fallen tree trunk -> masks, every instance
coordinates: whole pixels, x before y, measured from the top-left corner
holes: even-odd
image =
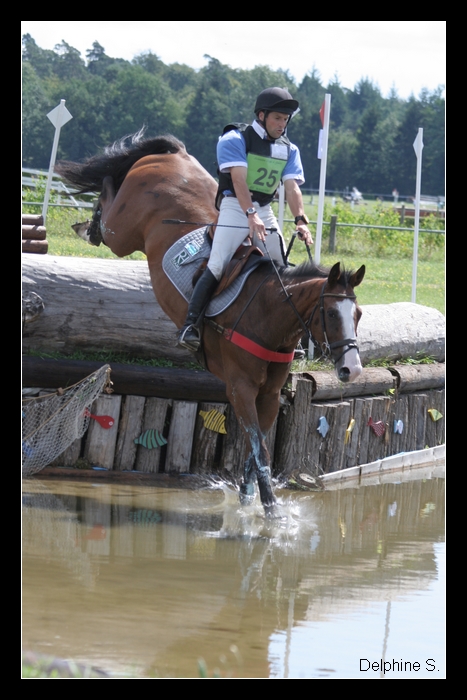
[[[23,352],[60,352],[66,355],[79,350],[92,351],[109,350],[143,358],[165,358],[180,363],[192,361],[192,354],[175,346],[176,327],[160,308],[153,294],[146,262],[141,261],[45,256],[39,258],[25,254],[23,258],[23,292],[36,292],[44,304],[43,312],[32,322],[24,324],[23,339]],[[394,361],[422,354],[431,356],[438,361],[445,361],[445,320],[443,315],[435,309],[407,302],[385,305],[365,305],[358,330],[358,339],[362,362],[386,358]]]
[[[112,387],[116,394],[166,398],[179,400],[227,402],[224,383],[207,371],[176,368],[158,368],[123,364],[110,362]],[[101,367],[103,363],[90,361],[60,360],[23,356],[23,371],[22,382],[24,387],[63,388],[74,385]]]
[[[333,371],[322,371],[290,374],[284,393],[293,401],[298,383],[303,379],[310,381],[310,397],[313,402],[347,399],[351,397],[383,394],[392,389],[397,389],[400,393],[443,388],[445,383],[444,364],[432,364],[413,367],[399,366],[395,368],[366,368],[355,382],[346,385],[339,383]],[[116,394],[166,398],[177,400],[196,401],[227,402],[224,383],[209,372],[176,368],[158,368],[110,363],[112,388]],[[55,389],[71,386],[80,381],[102,366],[100,362],[46,359],[35,357],[23,356],[23,386]]]

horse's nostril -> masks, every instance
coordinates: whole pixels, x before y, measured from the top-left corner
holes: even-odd
[[[350,370],[346,367],[344,367],[339,370],[339,379],[343,382],[348,382],[350,377]]]

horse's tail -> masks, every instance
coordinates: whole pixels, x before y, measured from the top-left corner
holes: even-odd
[[[70,161],[59,161],[55,167],[55,171],[69,183],[78,189],[79,194],[89,192],[101,192],[104,177],[111,175],[117,192],[131,167],[140,159],[148,155],[175,153],[186,150],[184,144],[171,134],[164,135],[151,138],[143,138],[146,128],[144,127],[134,134],[125,136],[104,149],[102,153],[89,158],[82,163],[78,163]]]

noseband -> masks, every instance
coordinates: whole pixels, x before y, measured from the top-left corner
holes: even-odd
[[[312,321],[317,308],[318,304],[314,307],[309,319],[305,324],[310,340],[316,348],[320,349],[324,357],[331,359],[335,366],[349,350],[354,349],[358,350],[357,340],[356,337],[344,339],[333,343],[329,343],[326,331],[325,315],[324,310],[324,297],[331,297],[356,300],[356,296],[352,295],[333,293],[324,293],[325,285],[323,285],[319,301],[319,307],[321,327],[324,338],[324,343],[320,343],[314,339],[310,330]],[[332,354],[334,349],[346,346],[343,351],[336,360]]]

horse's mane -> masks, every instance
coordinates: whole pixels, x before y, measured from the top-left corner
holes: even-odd
[[[320,279],[327,278],[330,272],[330,268],[317,265],[316,263],[307,261],[297,266],[284,268],[281,272],[281,275],[284,281],[297,280],[305,278],[312,279],[316,278]],[[354,274],[354,270],[346,270],[342,264],[340,267],[340,274],[338,284],[345,287],[349,284],[350,277]]]
[[[130,168],[139,160],[148,155],[175,153],[186,150],[184,144],[170,133],[150,138],[144,138],[146,127],[133,134],[126,135],[109,146],[105,147],[101,153],[86,159],[82,164],[69,161],[59,161],[54,170],[72,185],[78,188],[78,193],[93,192],[101,192],[103,180],[106,175],[112,175],[116,191],[120,187]]]
[[[329,269],[318,265],[313,262],[306,262],[294,267],[288,267],[282,270],[282,274],[283,278],[289,280],[289,279],[314,278],[327,278],[329,274]]]

